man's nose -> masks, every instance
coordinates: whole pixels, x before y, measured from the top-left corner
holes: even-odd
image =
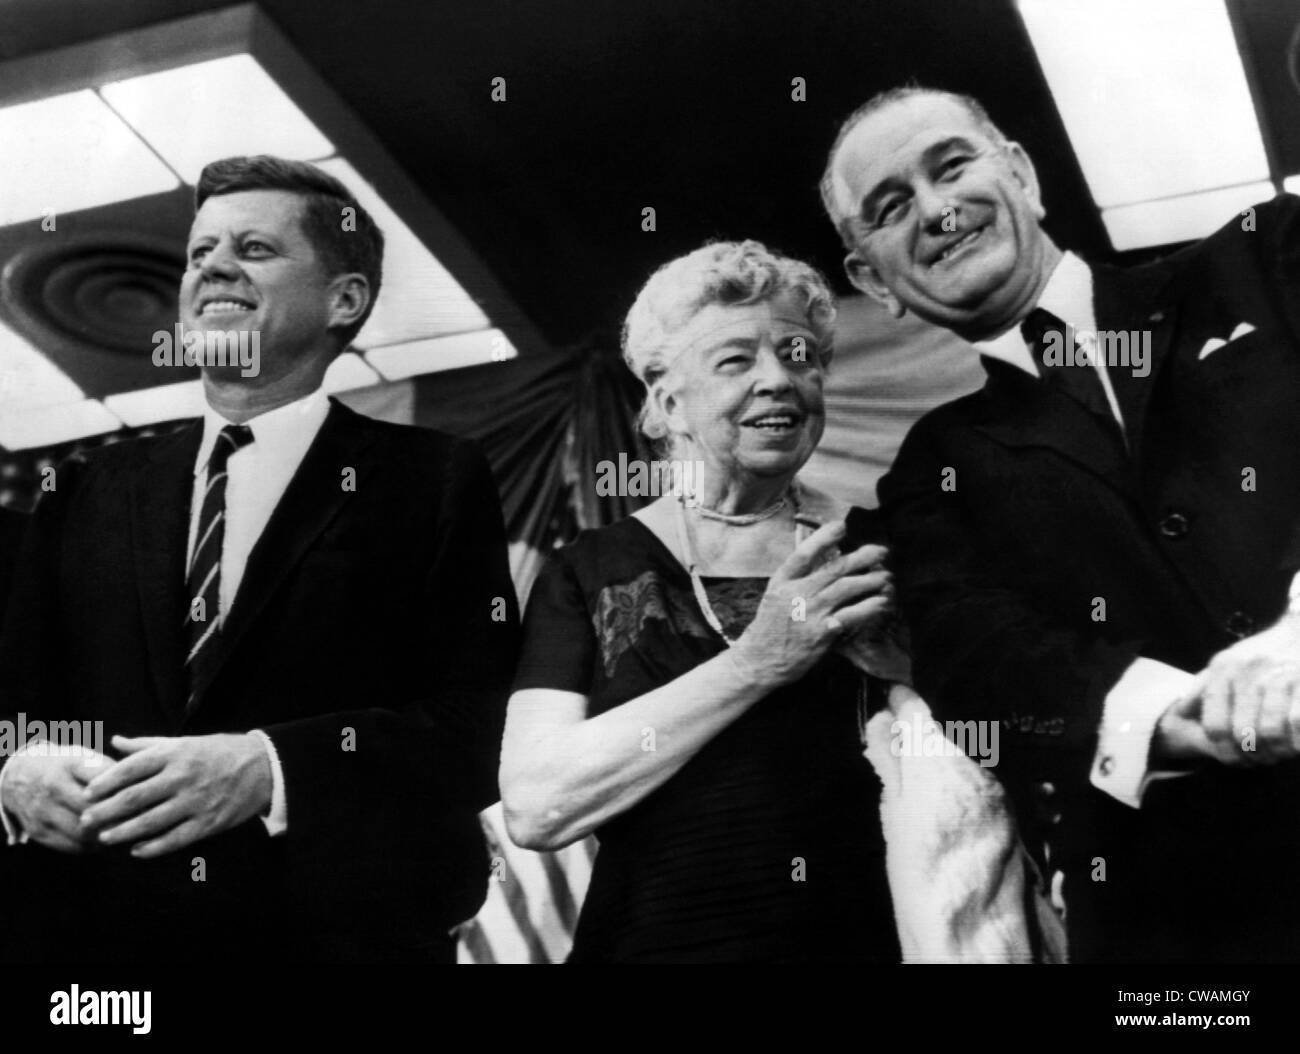
[[[200,273],[203,277],[230,277],[238,272],[238,261],[232,247],[229,243],[222,241],[212,246],[203,257],[199,267]]]
[[[942,193],[930,183],[923,183],[914,190],[915,207],[923,229],[930,233],[955,230],[957,219],[957,206],[947,194]],[[945,219],[948,224],[945,228]]]

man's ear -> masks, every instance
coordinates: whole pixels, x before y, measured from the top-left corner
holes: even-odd
[[[844,265],[847,276],[853,286],[884,305],[893,317],[900,318],[904,315],[906,310],[901,302],[883,282],[874,268],[861,257],[857,249],[845,256]]]
[[[1004,147],[1013,176],[1022,187],[1032,206],[1034,214],[1040,222],[1045,218],[1046,212],[1042,202],[1040,185],[1033,164],[1028,155],[1018,143],[1008,142]]]
[[[361,273],[350,273],[338,276],[330,283],[330,299],[328,329],[345,328],[353,324],[363,316],[371,300],[371,293],[368,281]]]

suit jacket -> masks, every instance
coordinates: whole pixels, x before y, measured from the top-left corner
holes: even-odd
[[[374,421],[335,403],[252,552],[220,637],[221,658],[187,717],[185,556],[193,466],[202,430],[197,423],[167,437],[124,442],[75,457],[57,469],[56,488],[39,503],[0,653],[5,717],[103,721],[103,735],[195,735],[263,729],[275,745],[284,772],[289,832],[273,840],[257,818],[160,860],[142,863],[118,849],[75,858],[30,844],[0,855],[0,883],[7,884],[1,927],[27,935],[11,944],[14,958],[231,959],[418,960],[446,953],[448,928],[473,915],[485,897],[488,860],[476,813],[498,797],[496,778],[505,704],[516,656],[518,621],[497,494],[487,465],[473,444],[431,431]]]
[[[3,620],[19,549],[27,518],[19,512],[0,506],[0,623]]]
[[[1066,870],[1072,938],[1079,958],[1300,958],[1300,920],[1294,907],[1272,901],[1267,885],[1300,881],[1295,764],[1242,772],[1209,765],[1193,775],[1151,785],[1141,810],[1129,809],[1090,787],[1089,775],[1106,695],[1132,661],[1142,655],[1197,673],[1217,651],[1273,622],[1285,607],[1288,585],[1300,564],[1300,201],[1286,194],[1256,208],[1253,229],[1239,217],[1209,238],[1162,261],[1137,269],[1093,268],[1097,329],[1150,334],[1150,375],[1109,368],[1128,429],[1128,450],[1114,421],[1010,365],[987,359],[985,388],[927,414],[910,432],[891,471],[879,485],[902,607],[910,625],[917,686],[939,717],[1000,721],[1002,774],[1027,825],[1040,812],[1061,818],[1049,827],[1052,865]],[[1221,925],[1202,922],[1208,903],[1223,911],[1234,884],[1264,898]],[[1054,785],[1052,800],[1043,803],[1032,790],[1042,780]],[[1222,345],[1243,321],[1255,331]]]

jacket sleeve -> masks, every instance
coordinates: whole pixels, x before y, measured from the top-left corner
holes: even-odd
[[[900,606],[909,627],[916,687],[939,720],[986,721],[999,723],[1000,770],[1021,779],[1087,779],[1107,693],[1138,654],[1138,645],[1113,645],[1053,621],[1003,569],[1014,554],[999,553],[973,529],[962,492],[943,488],[944,468],[955,460],[941,455],[924,419],[908,436],[895,463],[879,485]]]

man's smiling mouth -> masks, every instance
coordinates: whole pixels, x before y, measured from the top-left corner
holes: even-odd
[[[934,266],[947,261],[960,252],[977,241],[982,234],[985,228],[981,226],[969,231],[950,244],[936,257],[931,261],[930,266]]]
[[[199,311],[199,315],[235,313],[254,311],[254,306],[246,301],[233,298],[213,298],[202,303]]]

